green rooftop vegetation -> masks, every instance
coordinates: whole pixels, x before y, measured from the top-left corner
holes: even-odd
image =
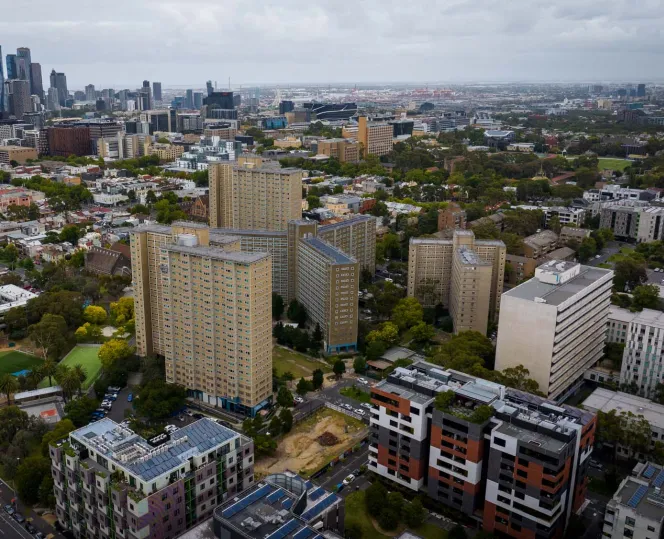
[[[489,420],[494,414],[494,410],[491,406],[485,405],[480,405],[473,408],[469,408],[465,406],[459,401],[455,401],[456,395],[454,391],[450,390],[437,394],[434,404],[435,408],[443,412],[451,414],[460,419],[477,424],[482,424]]]

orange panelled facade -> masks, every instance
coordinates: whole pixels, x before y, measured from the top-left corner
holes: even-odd
[[[516,461],[513,477],[517,480],[527,483],[535,487],[551,494],[557,493],[562,487],[566,485],[570,477],[571,465],[571,457],[567,458],[564,469],[556,476],[544,474],[544,470],[542,465],[530,461],[528,466],[525,466]],[[550,487],[543,484],[543,479],[555,483],[559,484],[555,487]],[[518,475],[518,469],[527,472],[527,478]]]
[[[590,445],[590,446],[594,445],[595,434],[596,430],[597,418],[593,417],[592,421],[587,424],[582,431],[581,439],[580,444],[580,450],[583,451]]]
[[[474,484],[464,480],[463,484],[456,483],[452,477],[447,478],[442,475],[442,472],[434,467],[429,467],[429,478],[433,478],[448,485],[455,487],[460,488],[465,492],[474,496],[480,493],[481,489],[481,483]]]
[[[431,425],[431,445],[436,447],[447,453],[455,455],[476,463],[481,461],[483,456],[484,446],[481,440],[475,440],[469,439],[465,442],[443,435],[441,426]],[[441,440],[465,449],[465,453],[459,451],[442,445]]]
[[[381,390],[374,387],[371,392],[380,395],[391,401],[394,401],[398,403],[397,407],[389,402],[379,401],[372,398],[372,404],[380,407],[381,406],[392,411],[408,416],[410,416],[410,401],[409,401],[398,396]]]
[[[390,455],[387,447],[379,445],[378,448],[378,455],[377,459],[378,463],[407,477],[418,480],[423,478],[426,467],[426,463],[413,458],[405,459]],[[408,471],[399,467],[403,464],[408,467]],[[389,460],[395,461],[396,465],[389,464]]]

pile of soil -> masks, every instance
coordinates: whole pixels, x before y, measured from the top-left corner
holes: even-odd
[[[339,444],[340,442],[339,438],[330,432],[326,431],[316,439],[321,446],[333,446]]]

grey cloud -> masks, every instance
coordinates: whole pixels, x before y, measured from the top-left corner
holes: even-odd
[[[664,1],[642,0],[637,4],[624,0],[524,0],[498,3],[493,0],[357,0],[353,1],[285,0],[269,2],[254,0],[116,0],[110,4],[90,4],[88,0],[33,0],[30,10],[4,10],[0,25],[0,43],[4,52],[27,45],[46,72],[53,68],[66,71],[71,87],[80,87],[91,82],[98,86],[135,87],[144,79],[160,80],[166,85],[202,85],[207,78],[223,80],[230,76],[236,84],[307,82],[434,81],[495,80],[525,80],[658,79],[664,56]]]

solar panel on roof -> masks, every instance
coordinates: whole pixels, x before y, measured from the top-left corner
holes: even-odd
[[[313,501],[314,501],[319,498],[326,492],[324,488],[320,487],[319,487],[309,495],[309,499]]]
[[[308,480],[305,482],[305,486],[308,491],[310,489],[314,487],[313,483],[309,480]]]
[[[650,464],[649,464],[645,471],[644,471],[642,475],[646,478],[651,478],[654,474],[657,469],[654,465]]]
[[[635,508],[640,502],[645,495],[648,489],[648,487],[644,485],[640,485],[636,491],[630,499],[627,504],[631,507]]]
[[[278,489],[278,490],[274,492],[267,496],[267,499],[269,503],[273,503],[279,500],[285,496],[286,495],[283,489]]]
[[[290,508],[293,504],[293,500],[289,498],[288,498],[281,503],[281,504],[284,509],[290,509]]]
[[[229,518],[241,511],[259,499],[267,495],[272,491],[272,487],[269,485],[264,485],[244,498],[222,511],[222,516],[225,518]]]
[[[303,529],[297,532],[293,537],[293,539],[306,539],[315,534],[316,532],[309,528],[303,528]]]
[[[301,525],[296,519],[292,519],[285,524],[266,537],[266,539],[281,539],[285,537],[291,533]]]
[[[658,475],[653,482],[653,483],[655,487],[659,487],[661,488],[664,483],[664,470],[662,470]]]
[[[327,508],[332,505],[337,501],[337,497],[334,495],[329,495],[321,501],[308,510],[304,512],[301,516],[302,520],[308,521],[318,515]]]

